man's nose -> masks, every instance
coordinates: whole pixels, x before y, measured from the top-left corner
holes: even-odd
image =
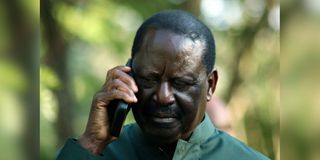
[[[160,85],[160,86],[156,92],[156,93],[153,97],[154,100],[161,105],[165,106],[173,104],[175,100],[174,97],[172,90],[172,89],[168,83],[169,82],[162,82]]]

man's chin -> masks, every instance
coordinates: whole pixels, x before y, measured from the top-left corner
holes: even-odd
[[[161,118],[150,116],[146,116],[143,118],[136,118],[136,121],[148,139],[152,141],[157,144],[166,144],[170,143],[175,142],[181,137],[182,133],[182,124],[180,119],[176,118]]]
[[[169,144],[175,142],[180,138],[180,134],[172,131],[164,130],[166,131],[161,130],[155,131],[149,131],[147,130],[143,132],[145,133],[147,138],[152,142],[159,145],[165,144]]]
[[[175,142],[181,137],[180,128],[181,127],[171,128],[164,128],[152,126],[146,126],[142,127],[143,132],[145,133],[148,138],[149,139],[155,143],[160,144],[166,144]]]

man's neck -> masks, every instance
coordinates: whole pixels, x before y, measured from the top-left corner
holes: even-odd
[[[171,160],[173,158],[174,154],[177,144],[177,142],[175,142],[173,143],[164,145],[160,145],[159,147],[159,151],[160,150],[169,156]]]

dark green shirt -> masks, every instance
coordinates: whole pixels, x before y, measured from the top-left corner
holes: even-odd
[[[180,139],[177,144],[173,159],[179,160],[183,159],[190,160],[200,159],[221,160],[267,160],[268,158],[256,151],[252,149],[243,143],[227,134],[215,128],[211,122],[207,115],[206,115],[204,120],[197,126],[189,140],[187,141]],[[157,146],[150,143],[144,138],[141,130],[137,124],[131,124],[124,127],[119,139],[107,145],[102,154],[98,156],[90,153],[85,149],[81,147],[75,139],[69,139],[60,152],[57,158],[59,160],[76,160],[80,159],[87,160],[114,159],[153,159],[157,159],[161,160],[170,159],[167,154],[157,147]]]

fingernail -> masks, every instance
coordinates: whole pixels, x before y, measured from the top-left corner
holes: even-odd
[[[138,92],[138,89],[135,85],[134,87],[134,91],[135,93]]]
[[[134,102],[137,102],[138,101],[136,97],[134,97]]]

